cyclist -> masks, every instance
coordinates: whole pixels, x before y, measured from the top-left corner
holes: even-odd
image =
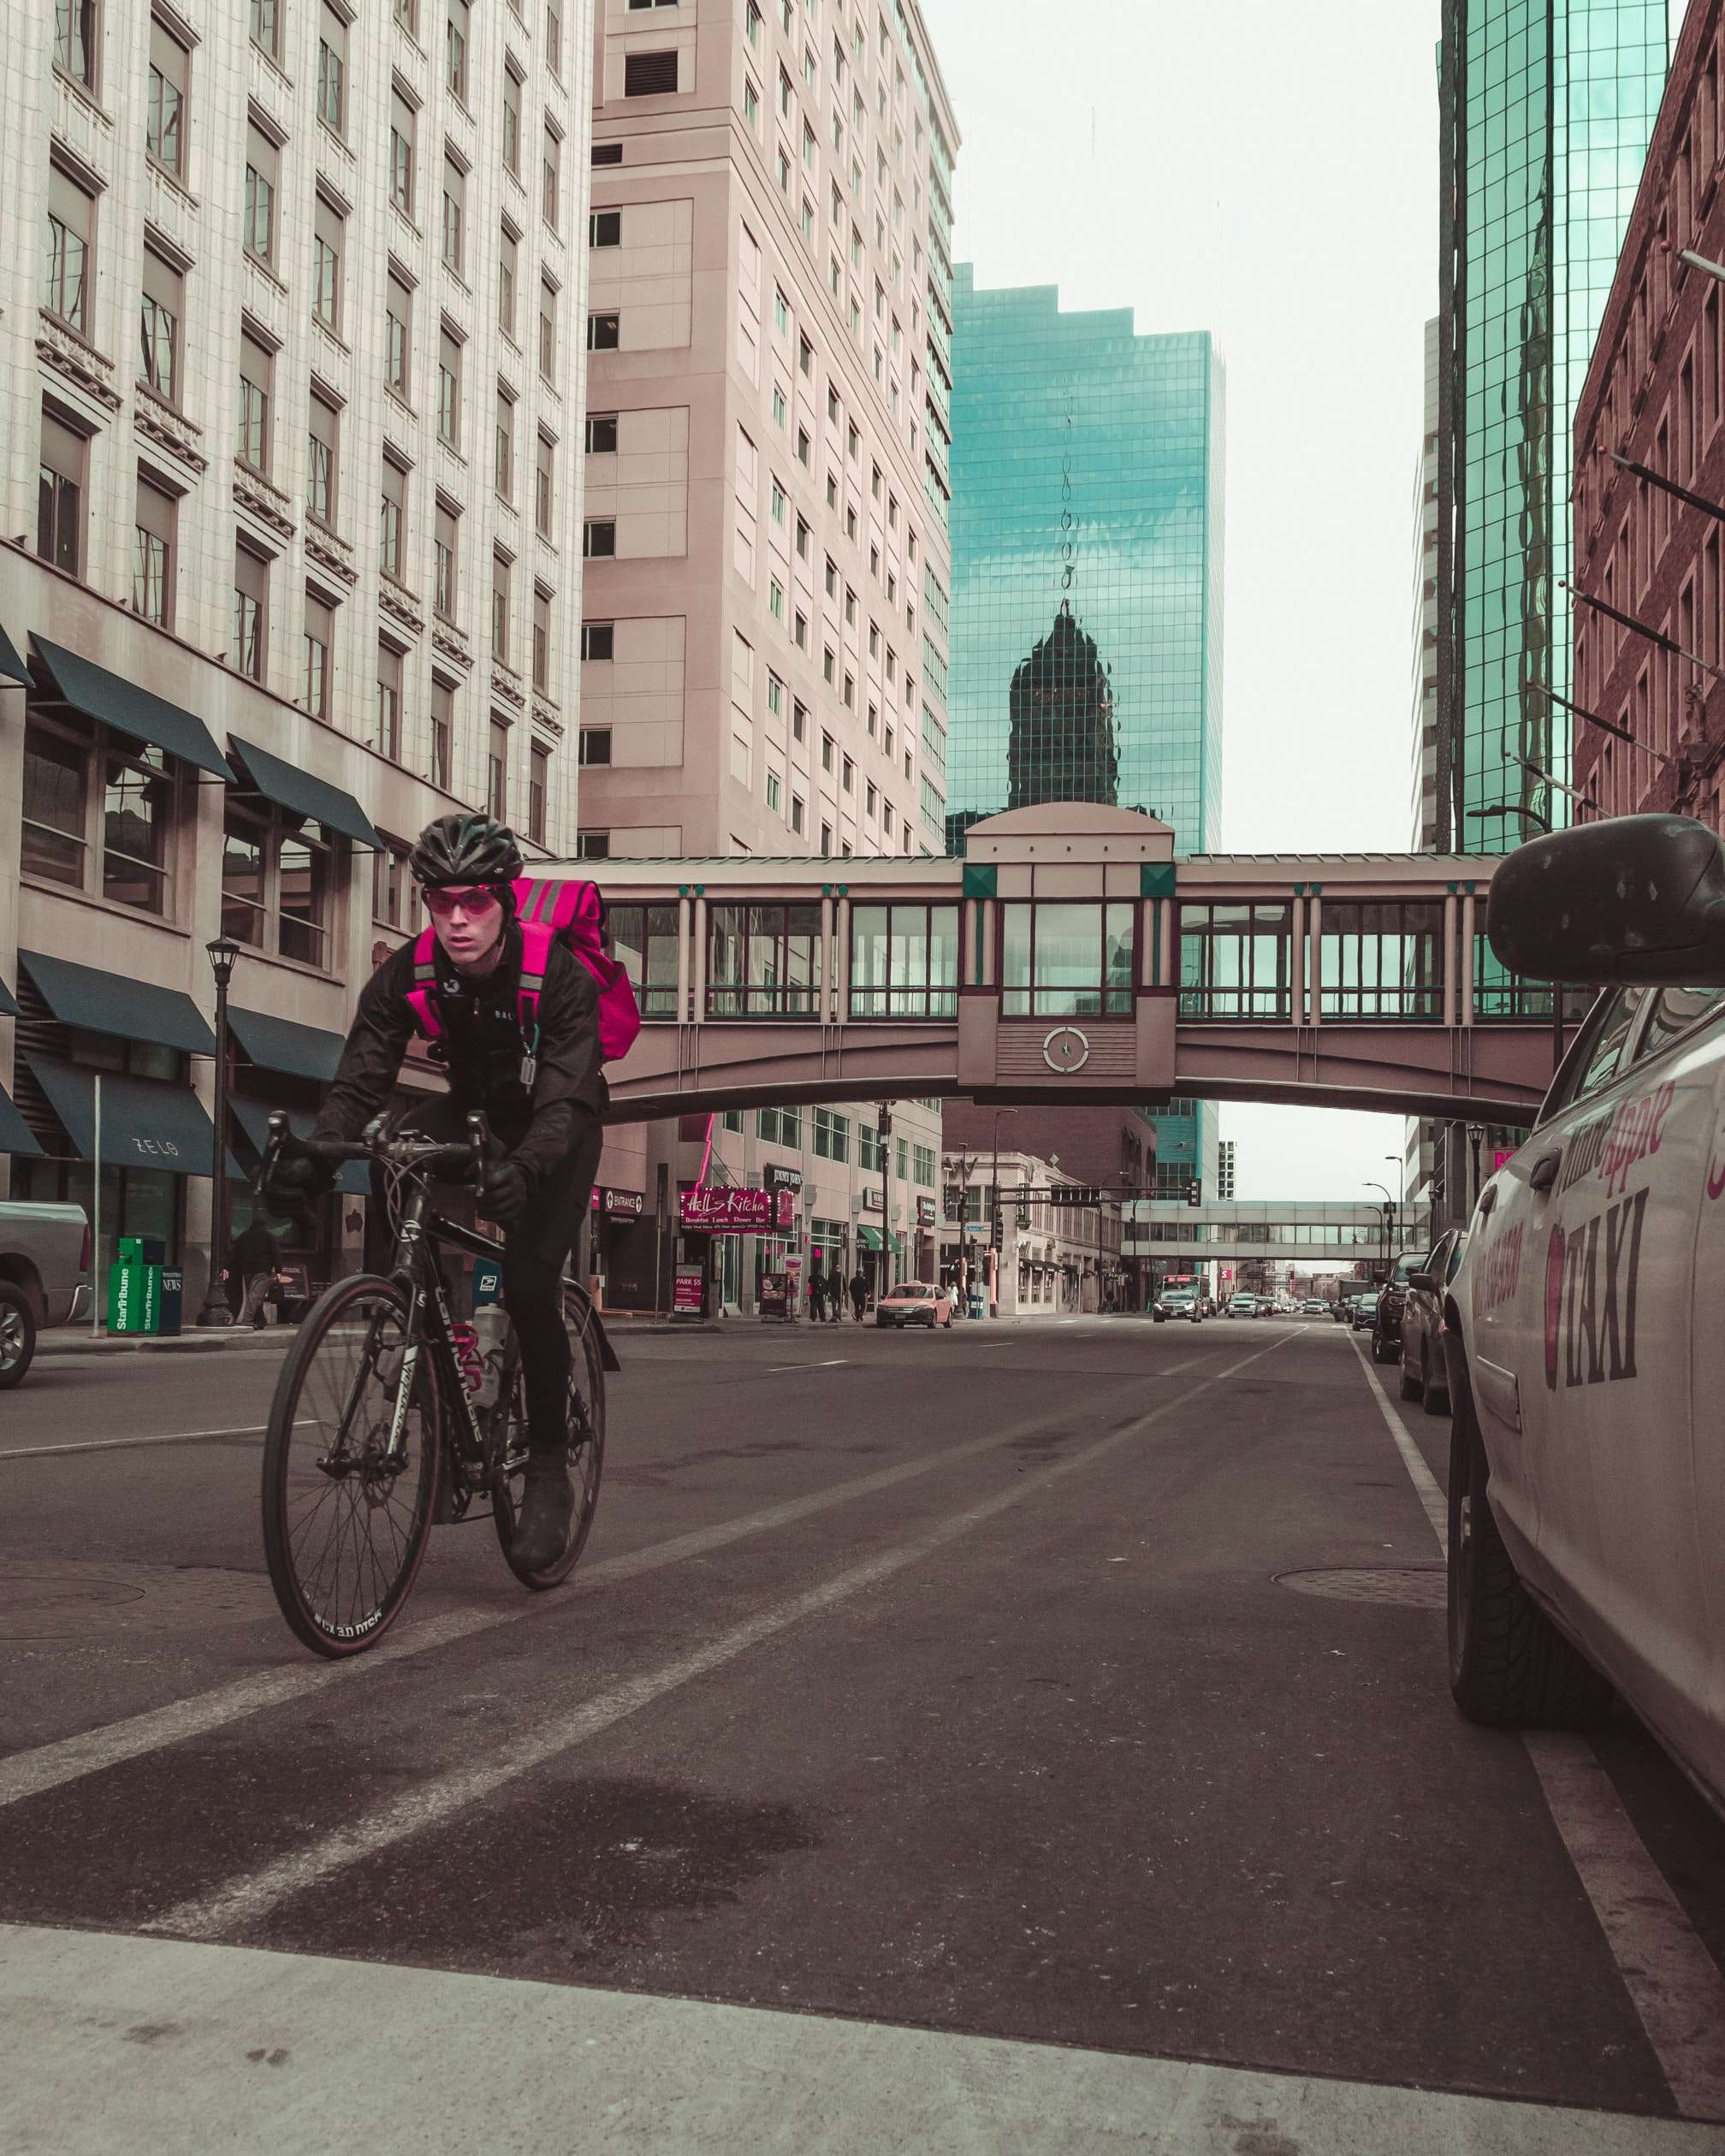
[[[607,1099],[598,1035],[598,992],[591,974],[560,940],[552,944],[536,1009],[536,1038],[524,1041],[518,996],[522,944],[511,887],[524,868],[514,834],[488,816],[457,813],[437,819],[424,830],[410,857],[411,874],[424,891],[435,933],[435,995],[449,1091],[411,1111],[408,1126],[432,1138],[459,1142],[469,1111],[483,1111],[501,1151],[485,1175],[477,1209],[503,1228],[501,1298],[518,1341],[527,1403],[529,1453],[515,1548],[522,1569],[546,1569],[563,1554],[573,1514],[573,1490],[567,1461],[570,1349],[562,1312],[561,1273],[589,1205],[602,1146],[601,1116]],[[381,964],[363,992],[333,1085],[311,1137],[352,1141],[388,1103],[416,1022],[408,992],[416,986],[412,939]],[[330,1188],[334,1170],[288,1145],[264,1194],[267,1200],[295,1207]]]

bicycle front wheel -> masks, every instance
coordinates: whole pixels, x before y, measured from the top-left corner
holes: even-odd
[[[568,1466],[575,1495],[569,1537],[557,1562],[542,1571],[528,1571],[515,1562],[512,1547],[523,1493],[527,1451],[525,1387],[518,1359],[513,1359],[501,1455],[494,1464],[492,1478],[494,1519],[503,1555],[521,1583],[541,1591],[556,1586],[569,1576],[584,1549],[596,1510],[604,1454],[605,1421],[604,1369],[589,1299],[578,1288],[565,1288],[564,1316],[572,1354],[568,1392]]]
[[[429,1540],[442,1447],[440,1399],[428,1359],[418,1357],[398,1442],[394,1442],[399,1395],[406,1373],[409,1303],[400,1287],[388,1279],[362,1274],[332,1285],[305,1319],[281,1373],[270,1412],[263,1469],[263,1525],[270,1574],[282,1614],[296,1636],[316,1653],[332,1658],[347,1657],[374,1645],[397,1615],[412,1584]]]

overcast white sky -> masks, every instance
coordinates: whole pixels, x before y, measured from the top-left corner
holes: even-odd
[[[1064,308],[1131,305],[1141,331],[1211,329],[1227,366],[1224,845],[1231,850],[1404,850],[1409,843],[1414,479],[1421,425],[1423,331],[1437,293],[1436,0],[1325,0],[1321,9],[1259,0],[922,0],[960,124],[954,249],[985,285],[1058,283]],[[1363,1179],[1399,1180],[1383,1156],[1402,1150],[1402,1118],[1224,1105],[1220,1128],[1238,1143],[1239,1197],[1367,1197]]]

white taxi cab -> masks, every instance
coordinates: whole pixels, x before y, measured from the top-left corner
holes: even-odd
[[[1529,1138],[1484,1185],[1473,1216],[1465,1257],[1444,1297],[1444,1350],[1450,1378],[1449,1634],[1451,1689],[1464,1714],[1486,1724],[1580,1725],[1604,1712],[1618,1689],[1722,1810],[1725,1804],[1725,847],[1709,828],[1683,817],[1620,818],[1530,841],[1499,868],[1491,891],[1487,935],[1500,962],[1531,980],[1607,983],[1564,1057]]]

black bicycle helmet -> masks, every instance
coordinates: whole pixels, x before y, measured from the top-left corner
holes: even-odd
[[[477,885],[506,886],[523,875],[523,859],[513,832],[489,816],[470,812],[452,814],[433,820],[422,832],[410,856],[410,872],[422,886]]]

